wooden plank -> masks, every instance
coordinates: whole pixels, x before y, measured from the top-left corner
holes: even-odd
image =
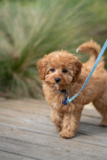
[[[84,155],[85,158],[90,157],[90,158],[94,157],[96,159],[106,159],[107,155],[106,149],[107,151],[107,146],[106,146],[94,145],[90,143],[86,143],[86,141],[82,142],[83,141],[78,141],[74,139],[68,139],[70,140],[62,139],[57,137],[53,137],[48,135],[44,135],[36,134],[29,132],[19,130],[15,129],[15,130],[9,132],[4,136],[4,134],[2,138],[0,135],[0,141],[2,144],[0,144],[0,148],[2,148],[2,150],[6,150],[6,151],[10,152],[11,150],[8,150],[7,147],[8,145],[6,144],[9,140],[9,143],[12,139],[13,140],[12,143],[13,145],[15,143],[17,150],[14,152],[18,154],[19,152],[16,152],[20,150],[21,150],[22,144],[19,149],[18,147],[17,149],[17,141],[19,144],[19,142],[23,144],[25,147],[31,145],[33,149],[35,145],[36,153],[37,151],[36,147],[37,148],[39,148],[38,152],[40,150],[44,151],[43,149],[44,147],[46,152],[46,149],[51,149],[51,153],[53,149],[54,154],[56,152],[57,154],[60,150],[60,154],[67,153],[66,156],[70,155],[74,155],[78,157],[78,155],[82,159]],[[11,149],[14,154],[12,146],[10,144],[9,149]],[[20,153],[22,155],[27,156],[29,155],[25,154]],[[5,143],[4,145],[2,139],[4,140],[5,139]],[[44,152],[41,152],[42,156]],[[28,150],[30,156],[30,149],[29,151]],[[92,142],[95,137],[94,137],[91,142]],[[6,139],[5,138],[5,137],[9,137]],[[37,158],[41,158],[39,157],[34,157]],[[86,139],[88,138],[86,137],[85,137]],[[47,153],[50,154],[50,152]],[[35,158],[33,157],[32,157],[30,158]],[[106,145],[106,143],[104,144]],[[68,158],[67,156],[66,158]],[[83,153],[83,156],[82,155]]]
[[[99,126],[100,118],[92,117],[90,117],[82,115],[80,121],[82,123],[93,125]]]
[[[88,109],[84,108],[82,112],[82,115],[93,117],[100,118],[101,116],[99,112],[95,109]]]
[[[29,104],[35,104],[33,105],[38,104],[42,104],[43,106],[43,104],[47,106],[47,102],[44,100],[40,100],[27,98],[19,99],[5,99],[5,98],[1,100],[1,97],[0,100],[1,105],[2,103],[5,104],[9,103],[8,104],[10,103],[15,104],[17,103],[18,104],[23,104],[21,103],[26,104],[24,103]]]
[[[91,154],[89,158],[89,155],[81,154],[84,156],[80,157],[80,154],[76,155],[76,153],[70,153],[66,151],[66,152],[60,150],[59,148],[47,147],[34,144],[22,142],[20,141],[13,140],[6,138],[0,137],[0,149],[16,154],[20,154],[22,156],[28,156],[26,157],[33,158],[43,160],[50,160],[48,159],[55,160],[60,160],[58,159],[65,160],[71,159],[76,160],[90,160]],[[102,160],[100,159],[99,159],[98,155],[97,154],[94,158],[97,160]],[[105,156],[102,157],[105,159]]]
[[[33,121],[37,123],[40,123],[52,125],[52,123],[50,119],[50,116],[41,115],[29,113],[17,111],[16,110],[12,110],[4,108],[0,108],[0,116],[1,114],[5,116],[17,118],[17,119],[28,120]],[[81,120],[81,122],[91,124],[98,125],[100,120],[99,118],[92,117],[88,117],[83,115],[81,118],[80,122]]]
[[[42,123],[45,124],[43,123],[47,124],[52,125],[52,123],[50,119],[50,116],[42,115],[35,114],[23,112],[18,111],[14,110],[12,110],[4,108],[0,108],[0,115],[3,115],[7,117],[12,117],[18,119],[24,120],[28,121],[26,120],[32,121],[38,123]]]
[[[88,145],[94,145],[102,147],[106,147],[107,149],[107,137],[103,137],[95,135],[82,135],[78,133],[75,138],[73,138],[69,140],[65,140],[59,137],[59,136],[56,132],[56,136],[48,135],[50,134],[36,133],[35,131],[35,133],[31,131],[27,131],[22,129],[14,128],[7,126],[0,126],[0,136],[9,137],[7,138],[16,139],[21,141],[25,141],[31,143],[36,143],[40,145],[44,145],[53,147],[57,148],[57,146],[60,147],[61,150],[68,149],[66,150],[70,150],[70,148],[67,148],[65,147],[66,143],[66,141],[67,141],[67,145],[69,147],[70,144],[71,146],[71,141],[73,146],[74,144],[74,147],[76,143],[81,144],[81,148],[83,146],[84,148],[84,143]],[[59,142],[58,144],[56,143]],[[48,142],[47,140],[48,138]]]
[[[0,119],[0,137],[1,135],[0,144],[0,148],[6,152],[8,152],[14,154],[19,154],[24,157],[28,157],[32,159],[49,159],[53,158],[55,160],[56,158],[59,159],[63,159],[61,158],[68,159],[78,160],[91,159],[95,159],[99,160],[103,159],[105,160],[107,156],[106,149],[107,151],[107,128],[103,128],[101,127],[95,126],[98,122],[100,116],[94,115],[96,114],[90,115],[93,113],[87,114],[90,112],[83,113],[84,115],[81,119],[82,124],[81,122],[80,124],[78,133],[75,138],[67,140],[60,138],[58,133],[55,128],[51,122],[49,118],[50,113],[50,109],[47,108],[47,104],[44,109],[42,104],[39,104],[34,107],[34,103],[30,108],[30,102],[26,107],[25,103],[20,102],[16,107],[13,103],[8,105],[7,103],[2,103],[2,107],[0,102],[0,106]],[[32,151],[29,150],[29,147],[34,149]],[[36,150],[36,155],[34,152],[34,150]],[[90,123],[94,125],[87,124]],[[44,154],[46,154],[45,156],[44,158]],[[24,104],[24,109],[23,107]],[[41,108],[39,107],[42,106]]]
[[[35,102],[29,101],[29,99],[25,101],[23,100],[8,100],[1,102],[0,103],[0,107],[1,107],[5,106],[9,108],[11,106],[16,106],[16,108],[22,106],[31,107],[29,106],[36,108],[34,107],[38,108],[49,109],[50,107],[46,102],[46,101],[37,100],[39,101],[35,100],[33,101]]]
[[[3,151],[0,151],[0,160],[37,160],[33,158],[29,158],[27,157],[14,154]]]
[[[0,106],[0,110],[2,110],[4,108],[11,110],[13,110],[21,112],[30,113],[34,114],[43,115],[49,116],[50,114],[50,109],[41,108],[40,106],[40,108],[36,107],[29,106],[23,105],[25,106],[21,105],[17,106],[13,104],[11,105],[4,105]]]
[[[23,119],[24,119],[24,117],[28,117],[33,120],[33,119],[37,121],[42,121],[37,123],[44,123],[44,119],[43,122],[41,118],[39,119],[35,117],[40,117],[36,115],[46,116],[49,121],[46,121],[47,124],[51,124],[49,116],[50,116],[50,109],[46,109],[34,107],[22,107],[20,106],[19,108],[13,105],[14,106],[9,106],[11,107],[7,108],[4,106],[5,107],[0,107],[0,114],[6,115],[7,113],[7,117],[9,114],[10,116],[15,115],[19,115],[17,116]],[[95,113],[96,115],[97,111],[87,110],[86,108],[83,112],[83,116],[81,118],[81,122],[82,122],[90,124],[98,125],[100,121],[100,116],[90,116],[92,112],[94,115],[94,111],[96,112]],[[23,115],[23,118],[22,116],[20,115]]]
[[[79,132],[81,132],[82,134],[82,132],[86,134],[92,134],[101,136],[106,137],[107,137],[107,127],[96,126],[88,124],[84,124],[80,123],[79,128]]]
[[[22,100],[24,101],[14,100],[10,100],[12,101],[8,101],[0,102],[0,108],[6,108],[15,110],[23,112],[27,112],[35,114],[43,114],[48,116],[50,113],[51,107],[47,105],[48,104],[44,101],[35,101],[37,100],[32,101],[34,100],[30,101],[26,101]],[[95,117],[99,118],[101,117],[99,113],[98,112],[98,111],[91,109],[87,109],[84,107],[82,114],[86,116]],[[33,103],[31,102],[33,101]]]
[[[34,122],[33,122],[29,120],[24,120],[24,121],[20,119],[17,119],[9,117],[4,116],[0,116],[0,124],[2,125],[15,127],[24,129],[25,130],[26,130],[38,133],[42,133],[51,135],[56,136],[56,132],[58,134],[54,125],[53,124],[51,125],[41,124]],[[89,134],[102,136],[104,137],[107,137],[107,128],[105,127],[101,127],[88,124],[81,123],[79,124],[79,128],[78,132],[84,134],[91,135]]]
[[[54,132],[55,127],[53,125],[51,126],[44,124],[39,124],[35,122],[32,122],[28,120],[23,120],[25,121],[18,119],[18,120],[14,118],[14,119],[9,117],[1,116],[0,117],[0,124],[7,126],[12,126],[16,128],[22,128],[22,129],[34,132],[36,131],[37,133],[41,132],[47,134],[49,132],[50,134],[53,130]]]

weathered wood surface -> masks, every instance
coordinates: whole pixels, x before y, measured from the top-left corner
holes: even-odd
[[[100,116],[98,112],[89,106],[88,108],[84,109],[82,115],[81,120],[77,134],[75,138],[69,139],[62,139],[59,135],[54,126],[50,120],[50,108],[45,101],[29,100],[28,99],[24,100],[9,100],[1,99],[0,102],[0,160],[70,160],[68,159],[75,160],[107,160],[107,128],[99,127]]]

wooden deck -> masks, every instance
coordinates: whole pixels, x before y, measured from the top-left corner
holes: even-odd
[[[54,126],[50,120],[50,108],[45,101],[40,102],[35,100],[9,100],[1,99],[0,102],[0,160],[107,160],[107,128],[100,127],[98,124],[100,120],[100,115],[95,110],[91,109],[84,109],[79,128],[78,132],[75,138],[69,139],[62,139],[59,135]]]

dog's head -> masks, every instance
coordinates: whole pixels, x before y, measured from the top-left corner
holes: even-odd
[[[76,82],[80,74],[81,70],[82,64],[73,54],[67,53],[68,52],[61,50],[63,51],[58,51],[50,53],[49,55],[45,55],[44,58],[39,60],[37,64],[41,80],[45,81],[50,87],[53,87],[57,89],[61,88],[65,89],[64,86]]]

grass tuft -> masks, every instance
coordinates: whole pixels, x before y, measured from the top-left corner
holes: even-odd
[[[106,18],[105,14],[107,5],[105,0],[103,2],[99,0],[96,2],[91,1],[87,2],[83,0],[77,1],[78,0],[73,1],[69,0],[66,1],[62,0],[57,1],[57,0],[52,1],[48,0],[45,1],[43,0],[36,1],[32,0],[31,2],[27,1],[7,1],[1,1],[0,4],[0,66],[0,96],[11,97],[15,98],[18,97],[29,97],[42,98],[43,96],[41,85],[41,81],[40,81],[36,66],[37,61],[45,54],[47,54],[53,51],[63,49],[68,51],[74,53],[78,45],[91,38],[98,41],[102,45],[107,34],[107,30],[106,25],[107,25]],[[87,55],[78,54],[76,55],[83,61],[87,60]],[[102,14],[98,18],[98,10]],[[94,10],[92,10],[92,5],[94,5]],[[104,6],[100,7],[101,3]]]

